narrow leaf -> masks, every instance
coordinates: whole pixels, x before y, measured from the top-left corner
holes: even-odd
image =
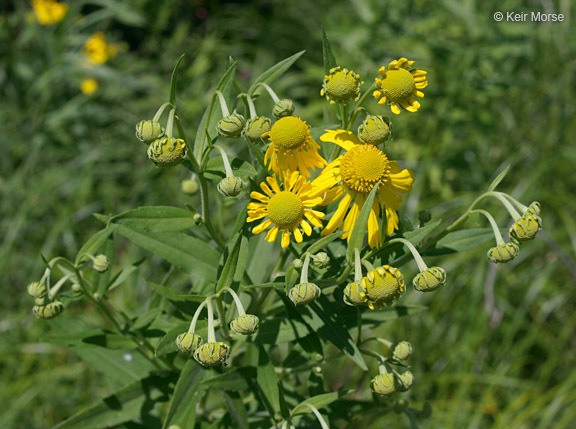
[[[248,91],[248,95],[252,96],[256,95],[262,88],[257,84],[261,83],[265,83],[269,84],[277,79],[289,69],[306,51],[303,50],[279,62],[261,74],[254,82]]]
[[[242,239],[241,233],[238,233],[224,255],[226,258],[225,263],[218,277],[218,282],[216,286],[216,293],[223,289],[230,286],[232,284],[236,270]]]
[[[177,75],[178,69],[185,55],[186,54],[182,54],[177,61],[172,73],[170,85],[170,93],[169,102],[173,105],[175,104],[176,96],[176,91]]]
[[[259,355],[256,379],[263,401],[271,416],[281,412],[280,403],[280,391],[278,385],[278,378],[273,366],[264,347],[260,346],[259,349]]]
[[[124,225],[131,228],[147,232],[170,232],[183,231],[196,226],[191,212],[180,208],[165,206],[150,206],[131,210],[115,216],[110,219],[110,223]]]
[[[404,238],[411,242],[413,245],[418,246],[430,235],[439,227],[442,221],[438,220],[439,221],[429,223],[422,227],[404,233]]]
[[[330,69],[331,69],[337,66],[337,62],[330,45],[325,29],[322,26],[322,44],[323,60],[325,73],[329,75]]]
[[[355,390],[353,389],[347,390],[333,392],[317,395],[313,397],[307,399],[298,404],[292,411],[290,417],[293,417],[302,414],[309,413],[313,411],[306,405],[311,405],[318,409],[331,404],[336,401],[342,397],[351,393]]]
[[[502,172],[497,175],[497,176],[492,182],[489,186],[487,191],[489,192],[494,191],[494,190],[506,176],[510,168],[510,164],[508,164]]]
[[[165,429],[173,425],[177,425],[183,428],[194,428],[196,419],[196,405],[204,395],[206,389],[201,384],[203,380],[209,372],[193,360],[187,361],[175,387],[174,392],[163,427]]]
[[[452,232],[447,235],[438,241],[435,248],[425,252],[424,255],[440,255],[461,252],[469,250],[489,241],[495,241],[492,228],[476,228],[474,229],[470,229]],[[502,233],[507,233],[507,230],[501,230]]]
[[[97,253],[102,246],[106,240],[114,231],[116,227],[112,225],[108,227],[99,231],[92,236],[81,248],[78,253],[75,263],[78,264],[82,255],[87,253],[93,255]]]
[[[152,288],[155,292],[173,302],[194,302],[198,303],[203,302],[207,297],[202,295],[188,294],[180,294],[176,291],[168,287],[164,286],[151,282],[147,282],[148,286]]]
[[[342,231],[338,231],[324,237],[320,239],[310,246],[307,250],[308,253],[314,254],[319,251],[333,241],[337,239],[346,232]]]
[[[354,261],[354,248],[361,249],[367,229],[368,218],[372,209],[373,202],[380,184],[379,184],[374,187],[364,202],[363,206],[351,232],[347,250],[347,259],[352,262]]]

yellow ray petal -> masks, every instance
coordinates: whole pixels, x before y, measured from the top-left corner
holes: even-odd
[[[250,193],[250,197],[254,199],[258,200],[264,203],[268,202],[270,198],[256,191],[254,191]]]
[[[259,225],[253,228],[252,231],[253,234],[259,234],[262,232],[272,224],[272,221],[269,219],[267,219]]]
[[[301,232],[297,226],[293,226],[292,229],[294,236],[297,242],[300,243],[303,241],[303,237]]]
[[[281,247],[284,248],[288,247],[288,246],[290,242],[290,233],[288,229],[289,228],[284,228],[282,232]]]
[[[248,214],[247,223],[250,223],[260,219],[266,216],[267,216],[267,212],[259,212],[255,211],[251,212],[249,210]]]
[[[365,199],[364,194],[357,194],[354,202],[350,210],[343,223],[341,230],[347,232],[341,238],[349,238],[356,223],[361,209],[364,203]]]
[[[336,211],[325,228],[322,232],[322,235],[326,235],[331,233],[335,231],[342,222],[350,204],[353,198],[352,193],[348,192],[341,200]]]
[[[396,161],[390,161],[389,165],[390,169],[389,178],[390,176],[390,181],[385,185],[390,187],[396,191],[402,193],[406,193],[412,190],[412,185],[414,181],[413,173],[409,170],[401,168]]]
[[[270,229],[265,238],[266,241],[270,242],[274,242],[276,239],[279,229],[279,227],[278,226],[274,226],[274,227]]]
[[[270,188],[267,186],[265,182],[261,182],[260,185],[260,186],[264,193],[270,197],[271,197],[274,195]]]
[[[305,210],[304,215],[313,225],[318,227],[322,227],[322,222],[318,216],[316,216],[314,212],[310,210]]]
[[[302,219],[300,222],[300,226],[301,226],[304,232],[307,236],[310,236],[312,232],[312,229],[308,222],[305,221],[307,220]]]
[[[319,140],[326,142],[331,142],[336,144],[348,151],[353,147],[358,144],[362,144],[358,137],[353,133],[349,131],[338,129],[340,130],[326,130],[326,133],[321,136]]]
[[[402,112],[396,103],[391,103],[391,111],[395,114],[399,114]]]
[[[280,193],[281,191],[275,176],[269,176],[265,178],[271,188],[275,193]]]
[[[369,217],[368,222],[368,242],[370,247],[373,248],[379,247],[381,243],[381,237],[380,230],[378,222],[378,218],[380,211],[380,205],[379,200],[375,199],[372,206]]]

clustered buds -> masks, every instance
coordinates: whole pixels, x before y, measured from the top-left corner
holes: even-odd
[[[386,142],[390,135],[390,124],[388,119],[379,115],[377,116],[369,115],[358,128],[358,136],[363,143],[368,144],[378,145]]]
[[[145,144],[149,144],[160,138],[164,136],[165,132],[164,128],[160,124],[159,122],[152,120],[141,120],[136,126],[136,137]]]
[[[295,107],[293,101],[289,99],[283,99],[277,101],[274,106],[272,112],[273,116],[278,119],[283,117],[290,116],[294,113]]]
[[[329,255],[325,252],[320,252],[316,254],[311,256],[311,259],[314,266],[321,269],[325,268],[329,265],[330,259]]]
[[[489,249],[487,253],[488,258],[490,262],[497,263],[505,263],[510,261],[514,259],[518,255],[519,251],[519,247],[515,244],[510,242],[498,245]]]
[[[417,274],[414,278],[412,283],[414,288],[419,291],[424,292],[429,292],[435,290],[446,283],[446,273],[444,269],[438,266],[434,266],[429,268],[424,271]]]
[[[290,289],[288,295],[291,301],[296,305],[305,305],[310,303],[316,299],[321,295],[321,290],[316,284],[308,282],[300,283]]]
[[[187,148],[183,139],[164,137],[153,142],[148,148],[147,155],[158,167],[171,167],[180,164],[185,157],[187,152]]]
[[[219,121],[217,125],[217,131],[221,136],[231,138],[240,136],[244,127],[246,123],[244,116],[237,113],[235,113],[226,116]]]
[[[246,184],[241,178],[234,176],[230,176],[232,177],[227,177],[221,180],[217,186],[217,189],[220,194],[226,197],[233,197],[239,195],[241,191],[245,189]]]
[[[202,344],[193,351],[193,355],[194,359],[202,365],[206,367],[212,367],[220,364],[224,364],[230,350],[230,347],[226,344],[222,342],[210,342]]]
[[[252,335],[258,329],[259,323],[259,319],[256,315],[248,314],[240,316],[231,321],[230,326],[231,330],[237,334],[242,335]]]

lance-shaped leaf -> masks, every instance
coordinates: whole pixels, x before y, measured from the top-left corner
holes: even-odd
[[[337,67],[337,62],[334,54],[332,50],[325,30],[322,27],[322,46],[323,58],[324,70],[327,75],[333,67]]]
[[[183,231],[196,226],[194,219],[194,214],[187,210],[175,207],[165,206],[148,206],[125,212],[115,216],[110,219],[109,223],[124,225],[130,228],[148,232],[172,232]]]
[[[510,168],[510,164],[508,164],[503,171],[499,174],[497,176],[492,182],[489,186],[487,191],[489,192],[494,191],[494,190],[506,176]]]
[[[177,425],[182,428],[194,428],[196,420],[196,405],[204,395],[206,389],[201,383],[205,379],[209,372],[196,362],[190,358],[186,363],[174,390],[174,392],[163,427],[165,429],[173,425]]]
[[[283,74],[305,53],[305,51],[301,51],[279,62],[261,74],[254,82],[248,91],[248,93],[251,97],[259,93],[261,89],[260,83],[264,83],[269,84],[280,77]]]
[[[356,248],[360,250],[362,247],[364,239],[367,229],[367,225],[370,213],[380,182],[373,187],[373,188],[367,198],[366,198],[363,206],[351,232],[349,239],[347,251],[347,258],[350,262],[354,262],[354,249]]]

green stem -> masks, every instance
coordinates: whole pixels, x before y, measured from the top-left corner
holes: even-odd
[[[235,291],[230,288],[224,288],[223,291],[225,291],[229,293],[232,297],[236,305],[237,313],[238,311],[238,316],[242,316],[246,315],[246,313],[239,297],[236,293]]]
[[[222,300],[220,296],[216,296],[215,298],[220,324],[224,337],[229,339],[230,335],[228,329],[228,325],[226,319],[226,315],[222,301]]]
[[[227,178],[234,177],[234,175],[226,153],[222,147],[216,144],[212,146],[217,149],[219,152],[223,161],[224,166]]]
[[[422,258],[420,254],[413,244],[407,240],[402,238],[397,238],[389,241],[388,240],[388,244],[400,243],[405,245],[410,251],[419,268],[420,272],[425,272],[428,268]]]
[[[374,83],[372,83],[368,89],[362,94],[360,98],[356,104],[356,108],[360,107],[365,102],[368,97],[376,88],[376,84]]]
[[[221,109],[222,115],[224,117],[229,116],[229,111],[227,106],[226,101],[221,91],[217,90],[215,92],[218,97]]]
[[[177,109],[173,108],[170,111],[167,123],[166,130],[166,135],[169,139],[173,137],[173,128],[176,110]]]
[[[274,103],[278,103],[280,100],[276,93],[273,90],[270,86],[263,82],[259,82],[255,87],[255,89],[259,86],[261,86],[265,88],[274,102]]]
[[[472,213],[478,213],[484,215],[490,223],[498,246],[503,245],[505,244],[503,238],[501,234],[498,226],[496,222],[490,213],[484,210],[473,210],[469,212]]]
[[[175,107],[169,102],[165,102],[167,103],[162,104],[154,116],[153,119],[154,122],[158,122],[162,115],[166,107]]]
[[[300,280],[300,283],[308,283],[308,271],[310,260],[310,255],[306,253],[301,272]]]
[[[212,303],[212,297],[209,297],[205,300],[208,312],[208,333],[207,342],[210,343],[216,342],[215,333],[214,323],[214,319]]]
[[[197,321],[202,310],[206,305],[208,300],[204,300],[198,307],[195,312],[192,320],[188,330],[188,333],[194,333],[196,327]]]

